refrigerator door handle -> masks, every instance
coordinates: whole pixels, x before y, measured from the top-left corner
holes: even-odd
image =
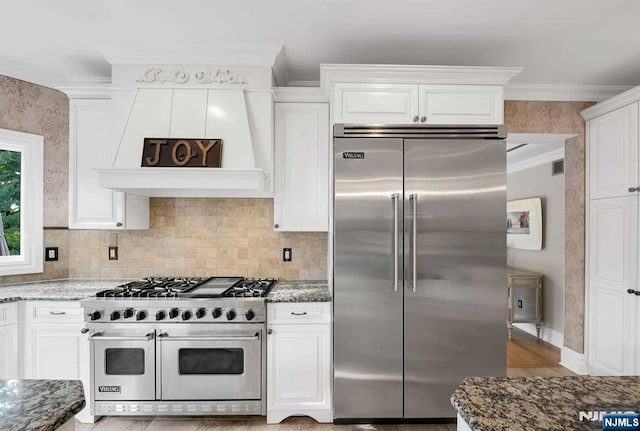
[[[399,203],[400,193],[393,193],[391,197],[393,204],[393,214],[394,219],[393,226],[394,231],[393,236],[393,278],[392,287],[395,293],[398,291],[398,273],[399,275],[398,265],[399,261],[398,256],[399,248],[398,225],[398,221]]]
[[[411,262],[411,283],[409,287],[413,292],[416,292],[417,286],[417,206],[418,194],[411,194],[409,198],[410,201],[412,217],[411,222],[411,246],[410,250]]]

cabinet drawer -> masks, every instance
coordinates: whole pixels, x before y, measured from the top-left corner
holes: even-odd
[[[17,302],[6,303],[0,304],[0,326],[15,324],[17,323]]]
[[[27,302],[25,306],[25,318],[26,322],[36,322],[40,323],[55,322],[83,322],[82,308],[79,301],[69,302],[71,301],[34,301],[32,302]]]
[[[269,303],[267,306],[267,318],[268,324],[282,324],[329,323],[331,320],[331,305],[329,302],[317,303]]]

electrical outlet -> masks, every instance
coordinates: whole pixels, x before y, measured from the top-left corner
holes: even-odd
[[[290,248],[283,248],[283,260],[284,262],[288,262],[292,261],[292,249]]]
[[[45,250],[45,261],[58,261],[58,257],[59,251],[58,247],[46,247]]]
[[[110,246],[109,249],[109,260],[118,260],[118,247],[116,246]]]
[[[523,307],[523,301],[519,299],[518,301],[517,299],[517,307],[520,309],[524,308]]]

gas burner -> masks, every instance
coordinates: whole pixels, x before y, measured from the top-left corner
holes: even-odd
[[[271,279],[246,279],[240,281],[223,293],[222,297],[259,297],[264,296],[271,287],[275,284],[275,280]]]

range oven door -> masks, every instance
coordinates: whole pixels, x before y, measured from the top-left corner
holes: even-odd
[[[161,356],[161,400],[261,400],[262,372],[262,328],[222,328],[217,325],[200,328],[199,324],[197,329],[170,329],[159,331],[158,340],[159,355]]]
[[[156,383],[155,364],[155,332],[151,330],[141,330],[108,330],[93,333],[90,338],[94,381],[93,388],[95,401],[128,400],[155,400],[155,387]]]

